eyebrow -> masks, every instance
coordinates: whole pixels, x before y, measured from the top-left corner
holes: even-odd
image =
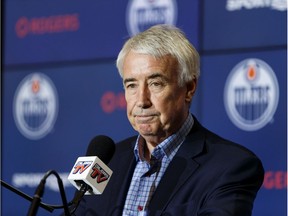
[[[165,75],[164,77],[162,73],[157,72],[155,73],[151,74],[153,75],[148,76],[148,79],[163,78],[166,79]]]
[[[155,73],[154,73],[149,76],[148,75],[148,80],[151,79],[160,78],[164,78],[166,80],[167,78],[165,76],[164,77],[162,73],[157,72]],[[138,80],[134,78],[127,78],[125,79],[124,79],[123,83],[126,84],[128,82],[133,82]]]
[[[136,81],[136,79],[134,78],[126,78],[128,79],[124,79],[123,84],[127,84],[125,83]]]

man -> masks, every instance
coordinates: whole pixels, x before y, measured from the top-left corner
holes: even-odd
[[[157,25],[129,39],[125,44],[118,56],[117,67],[123,80],[127,105],[127,115],[130,122],[139,135],[125,140],[116,145],[116,152],[109,165],[114,172],[107,187],[102,195],[84,197],[75,215],[117,215],[134,216],[138,215],[207,216],[247,216],[252,214],[253,202],[262,183],[264,172],[260,160],[249,150],[239,145],[226,140],[205,129],[189,111],[190,106],[195,92],[199,75],[199,57],[197,52],[184,35],[178,28],[165,25]]]

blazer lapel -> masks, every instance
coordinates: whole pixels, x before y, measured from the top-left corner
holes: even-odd
[[[169,165],[156,190],[152,199],[151,200],[149,208],[151,215],[156,215],[156,211],[162,210],[163,211],[173,196],[186,181],[195,171],[199,165],[193,158],[202,152],[204,147],[204,136],[202,132],[200,124],[197,121],[195,117],[194,125],[192,129],[186,138],[182,145]]]
[[[135,142],[134,140],[134,143],[131,143],[131,149],[128,149],[124,152],[122,152],[120,157],[116,160],[117,166],[123,167],[120,169],[116,169],[121,172],[119,172],[115,173],[113,181],[109,182],[112,184],[111,191],[109,198],[110,200],[115,206],[111,206],[111,212],[107,215],[122,215],[123,208],[125,203],[126,196],[133,174],[134,169],[136,165],[135,157],[134,156],[133,149]],[[111,201],[114,200],[116,201]]]

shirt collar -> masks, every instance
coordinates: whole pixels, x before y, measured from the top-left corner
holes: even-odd
[[[165,156],[169,159],[172,160],[178,149],[183,142],[185,138],[188,134],[191,129],[192,129],[194,122],[194,120],[190,112],[189,114],[183,125],[181,127],[176,133],[168,137],[158,145],[155,148],[152,153],[152,154],[156,159],[160,159]],[[138,135],[134,149],[134,153],[136,160],[137,161],[141,160],[142,162],[144,158],[144,148],[145,142],[144,138],[140,135]]]

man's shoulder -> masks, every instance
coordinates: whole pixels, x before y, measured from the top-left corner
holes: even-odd
[[[231,155],[235,154],[235,156],[250,156],[254,157],[256,156],[254,152],[253,152],[247,147],[243,144],[239,143],[236,141],[222,136],[208,129],[203,126],[198,122],[197,122],[194,128],[194,132],[193,134],[193,130],[192,130],[190,135],[194,136],[194,133],[197,133],[199,138],[201,137],[205,147],[204,148],[206,149],[207,153],[211,152],[215,153],[216,152],[223,154],[227,153],[227,154]]]

